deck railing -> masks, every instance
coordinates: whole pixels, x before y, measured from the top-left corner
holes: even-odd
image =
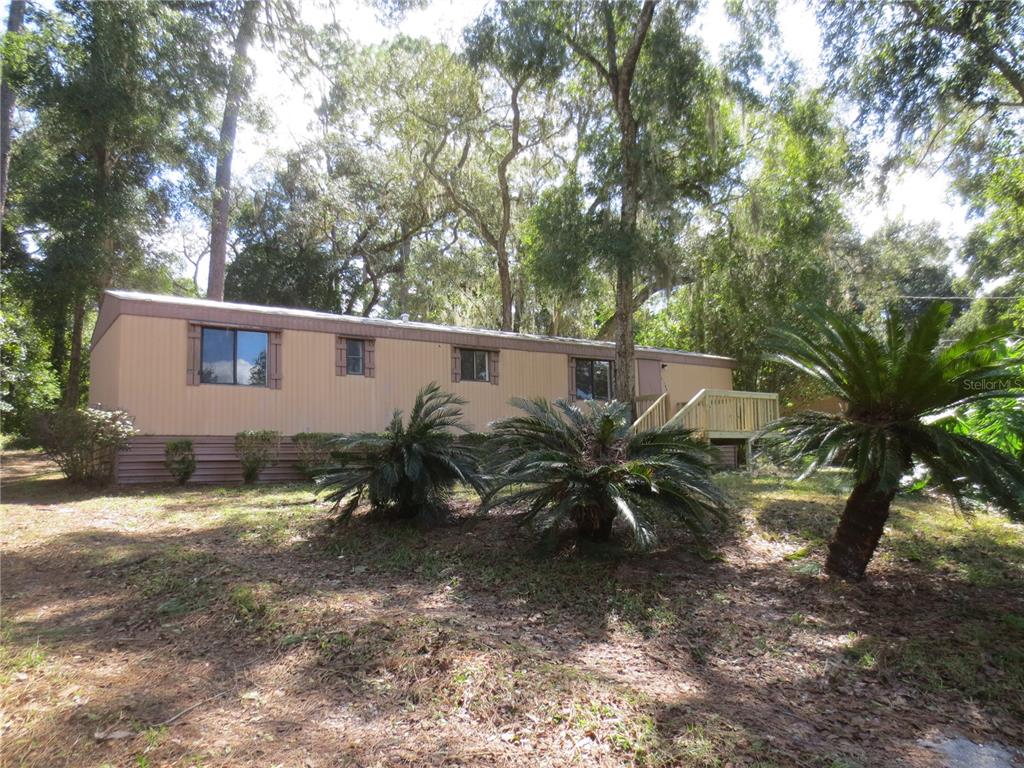
[[[778,395],[774,393],[748,392],[742,391],[703,389],[679,409],[666,423],[679,425],[695,430],[705,438],[748,438],[779,417]]]
[[[638,397],[635,402],[636,411],[640,414],[631,427],[631,433],[657,428],[666,423],[671,417],[671,404],[668,392],[659,395],[650,395]]]

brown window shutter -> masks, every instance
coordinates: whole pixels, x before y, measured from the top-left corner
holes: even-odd
[[[375,339],[364,339],[364,376],[368,378],[375,378]]]
[[[491,385],[498,385],[499,381],[499,351],[495,350],[489,352],[489,377]]]
[[[336,376],[347,376],[347,353],[346,338],[337,335],[336,340]]]
[[[193,323],[188,323],[187,350],[187,368],[186,383],[190,386],[196,386],[200,384],[201,378],[201,334],[202,330],[200,325]]]
[[[461,381],[461,361],[460,348],[452,345],[452,382],[457,382]]]
[[[279,331],[271,331],[269,334],[269,350],[268,357],[269,383],[269,388],[274,389],[282,389],[282,333]]]
[[[569,355],[568,360],[568,400],[576,400],[575,363],[575,359]]]

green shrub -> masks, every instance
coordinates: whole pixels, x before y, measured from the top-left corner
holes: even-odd
[[[264,430],[249,430],[236,433],[234,447],[241,463],[244,483],[249,484],[253,483],[257,480],[262,469],[276,463],[279,449],[280,433],[276,431]]]
[[[184,485],[196,470],[196,460],[192,441],[187,439],[168,441],[165,447],[165,466],[179,484]]]
[[[326,498],[335,503],[335,509],[341,508],[340,520],[348,518],[357,507],[364,494],[368,494],[371,512],[402,518],[416,518],[424,523],[434,523],[445,518],[450,510],[451,492],[456,483],[467,483],[479,492],[483,491],[478,465],[477,451],[470,440],[456,435],[452,430],[469,432],[462,422],[461,406],[466,402],[432,384],[420,389],[406,425],[401,411],[396,411],[385,432],[343,435],[331,440],[332,456],[336,465],[318,479],[318,484],[329,492]]]
[[[296,465],[303,474],[312,479],[331,463],[331,440],[337,436],[327,433],[306,432],[297,434],[292,438],[296,451]]]
[[[715,458],[710,448],[694,438],[691,429],[665,428],[630,435],[630,409],[626,404],[615,402],[582,406],[564,401],[526,400],[515,399],[511,402],[525,414],[495,422],[488,437],[487,470],[494,484],[484,506],[508,505],[524,507],[523,520],[535,522],[542,528],[552,528],[571,520],[581,538],[609,540],[615,520],[622,520],[636,545],[647,546],[653,542],[654,520],[650,512],[659,511],[671,516],[700,537],[708,531],[708,522],[721,515],[727,505],[724,495],[711,479]]]
[[[127,445],[128,440],[135,432],[131,417],[123,411],[109,411],[91,408],[65,409],[37,412],[30,418],[30,430],[33,438],[55,462],[68,479],[78,482],[105,484],[112,480],[118,451]]]

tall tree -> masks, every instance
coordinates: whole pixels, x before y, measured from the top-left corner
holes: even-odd
[[[10,82],[10,62],[13,52],[13,42],[23,26],[26,4],[26,0],[11,0],[8,17],[7,32],[4,42],[2,65],[2,77],[0,77],[0,228],[3,224],[8,186],[8,176],[13,128],[13,116],[15,104],[15,95]]]
[[[1019,0],[976,2],[969,0],[906,0],[886,6],[883,13],[869,0],[822,0],[818,4],[832,85],[859,105],[863,122],[892,145],[886,169],[925,165],[944,168],[952,174],[955,188],[981,220],[968,239],[963,254],[979,287],[989,280],[1009,277],[1012,281],[1000,294],[1024,291],[1024,158],[1020,151],[1024,121],[1024,4]],[[1019,311],[1024,315],[1024,301],[1019,301]]]
[[[225,103],[218,144],[211,222],[210,264],[206,298],[220,301],[224,300],[224,288],[232,174],[232,163],[239,115],[244,97],[248,89],[249,71],[248,50],[256,32],[256,23],[262,0],[244,0],[237,15],[238,21],[225,97]]]
[[[1017,519],[1024,513],[1024,468],[1017,457],[952,428],[948,423],[960,409],[978,402],[1002,400],[1019,407],[1024,395],[1011,387],[1022,360],[1004,354],[1008,327],[993,326],[968,333],[949,346],[941,343],[952,309],[948,303],[933,303],[916,319],[907,321],[897,309],[887,316],[883,332],[876,334],[859,322],[823,309],[808,309],[810,329],[802,331],[784,328],[775,331],[770,348],[781,362],[820,382],[829,393],[848,403],[845,414],[801,413],[779,419],[764,438],[784,458],[794,460],[807,471],[836,465],[851,469],[854,484],[829,547],[826,570],[845,579],[861,580],[884,531],[900,481],[918,465],[929,472],[933,483],[959,507],[976,492]]]
[[[512,166],[523,153],[549,140],[556,130],[550,115],[551,98],[544,99],[544,94],[563,70],[566,61],[561,49],[548,39],[548,30],[541,26],[517,24],[514,17],[518,9],[509,7],[505,11],[513,16],[511,24],[505,23],[501,13],[493,12],[484,15],[466,31],[467,56],[474,67],[494,74],[494,91],[500,90],[497,108],[509,117],[495,121],[496,131],[484,131],[483,142],[497,190],[497,207],[490,221],[479,206],[447,181],[445,185],[459,209],[474,222],[481,236],[495,252],[501,297],[501,330],[513,330],[513,283],[510,266],[510,240],[513,234],[514,192],[510,176]],[[538,107],[524,125],[524,102],[528,92],[534,96]],[[488,141],[488,133],[501,135],[496,142]],[[484,89],[493,84],[485,81]],[[471,148],[467,137],[466,149]]]
[[[637,11],[631,3],[575,3],[558,6],[555,18],[559,33],[577,57],[594,70],[605,86],[618,122],[620,208],[618,226],[625,245],[615,267],[615,397],[624,402],[631,402],[635,394],[633,304],[635,274],[632,253],[640,209],[642,174],[640,131],[633,99],[633,88],[640,57],[654,18],[656,2],[645,0]],[[635,14],[635,20],[628,19]]]
[[[567,268],[585,261],[603,263],[614,278],[615,294],[613,333],[616,346],[615,398],[632,401],[634,390],[634,310],[647,293],[637,289],[637,275],[658,270],[657,264],[674,252],[673,234],[691,203],[706,201],[727,165],[724,144],[719,141],[720,80],[706,62],[700,41],[686,32],[697,11],[696,4],[666,3],[656,16],[656,3],[649,0],[641,5],[626,2],[530,3],[524,17],[531,23],[547,26],[572,55],[577,90],[601,89],[604,105],[584,125],[581,142],[587,173],[579,173],[579,186],[571,177],[560,204],[575,211],[560,228],[554,216],[538,216],[533,222],[553,225],[532,228],[533,262],[568,260]],[[567,251],[557,246],[558,241],[566,242],[572,229],[587,237]]]
[[[79,403],[85,361],[83,341],[88,314],[103,289],[117,282],[132,283],[152,268],[143,240],[159,223],[170,206],[169,171],[189,171],[200,166],[209,106],[205,89],[194,87],[211,68],[206,42],[191,18],[163,3],[89,3],[82,0],[60,0],[52,11],[38,14],[39,33],[27,55],[23,102],[34,114],[34,126],[19,139],[25,150],[14,158],[25,164],[12,177],[19,186],[19,221],[32,229],[45,257],[31,268],[41,276],[47,311],[56,313],[54,350],[65,349],[64,333],[69,332],[62,398],[68,406]]]

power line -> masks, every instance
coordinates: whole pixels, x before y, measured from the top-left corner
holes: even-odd
[[[979,296],[942,296],[920,295],[898,295],[897,298],[906,299],[937,300],[950,300],[965,301],[988,300],[1011,300],[1015,301],[1024,299],[1024,295],[1014,296],[991,296],[987,295]]]

